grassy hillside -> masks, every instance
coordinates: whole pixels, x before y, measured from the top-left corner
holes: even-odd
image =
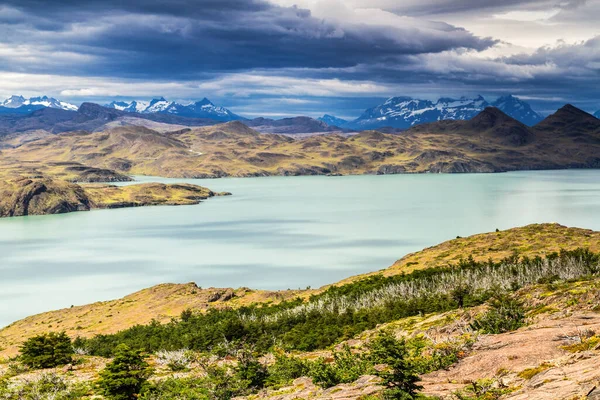
[[[261,291],[248,289],[200,288],[194,283],[185,284],[164,284],[145,289],[119,299],[68,308],[32,316],[16,322],[0,330],[0,355],[14,355],[24,338],[52,330],[65,331],[71,336],[91,337],[98,334],[107,334],[114,333],[138,324],[147,324],[154,320],[165,324],[186,309],[205,310],[209,308],[238,307],[255,303],[275,303],[298,296],[299,291]]]

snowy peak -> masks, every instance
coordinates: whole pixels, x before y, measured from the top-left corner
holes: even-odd
[[[494,106],[510,116],[524,123],[533,125],[541,120],[541,116],[537,113],[526,103],[513,96],[503,96],[490,105],[483,96],[479,95],[473,98],[463,97],[457,99],[445,97],[434,101],[415,99],[408,97],[392,97],[386,100],[383,104],[367,110],[357,119],[342,126],[357,129],[373,129],[386,126],[397,128],[406,129],[414,125],[442,120],[469,120],[475,117],[487,107]]]
[[[535,125],[543,119],[543,116],[533,110],[529,104],[511,95],[498,98],[492,105],[507,114],[525,124],[531,126]]]
[[[170,114],[192,118],[205,118],[225,121],[240,120],[242,118],[223,107],[214,105],[211,101],[206,98],[190,104],[183,104],[165,99],[164,97],[152,99],[150,102],[138,101],[125,102],[123,101],[114,101],[106,106],[106,107],[128,112],[133,112],[145,114],[159,113],[164,114]]]
[[[596,111],[593,115],[597,118],[600,118],[600,110]]]
[[[214,105],[210,100],[205,97],[202,100],[195,103],[196,106],[205,107],[214,107]]]
[[[348,123],[348,121],[344,119],[327,114],[326,114],[319,118],[318,119],[318,120],[325,123],[330,126],[337,126],[339,127]]]
[[[14,95],[1,102],[0,101],[0,106],[9,109],[13,109],[17,112],[29,112],[46,107],[73,111],[77,111],[78,107],[72,104],[65,102],[46,96],[34,97],[27,99],[25,97],[18,95]]]
[[[8,108],[17,108],[23,105],[26,100],[23,96],[18,96],[14,95],[0,103],[0,106]]]

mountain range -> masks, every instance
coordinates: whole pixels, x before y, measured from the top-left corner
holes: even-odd
[[[319,119],[327,123],[332,123],[340,127],[357,130],[374,129],[385,127],[407,129],[415,125],[444,120],[468,120],[474,117],[489,106],[496,107],[513,118],[529,126],[533,126],[542,120],[543,116],[533,110],[529,104],[510,94],[499,98],[491,103],[481,96],[470,98],[463,97],[459,99],[447,98],[441,98],[436,101],[424,100],[407,97],[391,97],[382,104],[366,110],[363,114],[353,121],[348,121],[329,115],[325,115]]]
[[[218,121],[225,121],[240,120],[245,119],[223,107],[214,105],[211,101],[205,98],[199,101],[187,104],[183,104],[167,100],[163,97],[152,100],[148,102],[135,100],[130,102],[114,101],[105,105],[105,107],[127,112],[146,114],[168,114],[192,118],[203,118],[212,119]]]
[[[528,103],[512,95],[499,98],[491,103],[481,96],[457,99],[441,98],[434,102],[406,97],[393,97],[378,106],[368,109],[357,119],[350,121],[327,114],[317,119],[301,116],[276,120],[267,118],[246,119],[221,106],[216,105],[206,98],[186,104],[166,100],[162,97],[147,101],[114,101],[104,106],[84,102],[87,109],[82,114],[88,114],[91,109],[104,115],[103,119],[138,121],[134,123],[140,125],[142,120],[186,126],[202,126],[237,120],[243,121],[247,125],[262,133],[277,133],[294,135],[357,131],[375,129],[390,133],[396,133],[421,124],[445,120],[470,120],[490,105],[528,126],[533,126],[543,119]],[[8,128],[19,131],[35,129],[44,129],[50,121],[62,122],[69,120],[89,122],[89,117],[77,117],[63,112],[75,113],[79,107],[47,96],[27,98],[22,96],[13,96],[0,103],[0,133]],[[67,124],[50,129],[53,133],[71,129],[73,124]],[[45,113],[40,111],[45,109],[55,110]],[[594,116],[600,117],[600,109]],[[105,123],[98,119],[99,126]],[[88,123],[83,129],[91,128]],[[44,121],[40,126],[40,116]]]
[[[49,108],[65,110],[75,111],[79,108],[75,105],[46,96],[26,98],[19,95],[14,95],[0,103],[0,114],[27,114],[45,108]]]

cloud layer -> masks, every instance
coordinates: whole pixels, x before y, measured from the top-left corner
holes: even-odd
[[[557,98],[565,98],[593,109],[598,103],[593,87],[600,84],[600,39],[590,34],[596,28],[589,14],[598,8],[596,2],[581,0],[560,1],[546,0],[509,1],[436,0],[432,2],[379,0],[271,0],[182,0],[80,1],[4,0],[0,9],[0,96],[44,90],[73,101],[92,100],[113,97],[147,97],[163,95],[182,100],[210,96],[255,114],[249,103],[278,104],[276,109],[264,110],[264,114],[293,113],[311,104],[321,112],[325,103],[334,107],[323,111],[336,113],[335,104],[352,104],[352,109],[337,110],[346,114],[371,105],[343,99],[365,97],[370,102],[389,95],[437,96],[482,93],[499,95],[508,92],[535,99],[549,99],[543,106],[554,107]],[[520,29],[542,32],[549,27],[578,25],[577,40],[565,35],[562,41],[536,48],[526,47],[538,41],[513,43],[511,34],[497,28],[505,26],[516,32]]]

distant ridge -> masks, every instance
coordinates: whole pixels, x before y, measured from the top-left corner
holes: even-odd
[[[331,126],[323,121],[304,116],[300,116],[296,117],[286,118],[276,120],[265,118],[256,118],[252,120],[243,121],[243,123],[263,133],[297,134],[304,133],[317,133],[339,131],[340,129],[334,126]]]

